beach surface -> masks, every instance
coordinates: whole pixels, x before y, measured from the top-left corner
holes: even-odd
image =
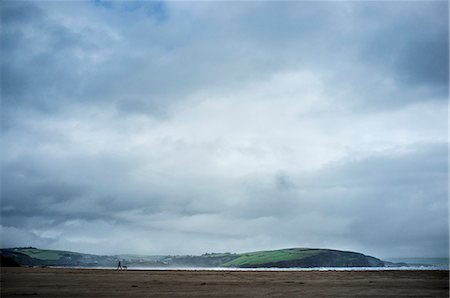
[[[1,270],[1,297],[190,297],[302,297],[322,296],[345,297],[353,296],[378,297],[449,297],[449,270],[401,270],[379,271],[209,271],[205,270],[191,271],[160,270],[156,271],[128,270],[124,271],[92,269],[27,268],[3,268]]]

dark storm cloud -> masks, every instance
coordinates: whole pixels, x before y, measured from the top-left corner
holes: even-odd
[[[157,19],[159,21],[164,21],[168,17],[167,13],[166,3],[159,1],[144,2],[136,1],[117,2],[105,1],[94,1],[94,5],[100,7],[108,9],[117,10],[123,12],[136,12],[136,11],[144,13],[146,16]]]
[[[28,3],[18,3],[4,2],[0,11],[1,19],[2,23],[7,25],[14,24],[21,24],[28,23],[34,21],[42,16],[43,11],[36,6]]]
[[[63,107],[69,103],[112,105],[124,113],[145,112],[155,115],[167,113],[168,105],[204,88],[238,87],[239,82],[252,80],[257,76],[291,68],[315,68],[329,70],[334,69],[343,86],[347,84],[361,87],[362,97],[373,94],[366,89],[379,83],[369,76],[360,76],[347,67],[371,61],[374,69],[387,67],[385,75],[414,88],[418,83],[434,87],[438,83],[441,96],[445,93],[448,74],[447,29],[446,3],[409,3],[408,8],[403,4],[297,3],[265,3],[223,4],[199,3],[192,6],[207,11],[195,14],[184,5],[164,5],[152,3],[112,3],[111,15],[123,13],[125,18],[131,18],[129,22],[107,24],[118,34],[116,38],[97,25],[107,23],[103,18],[76,28],[63,24],[33,3],[5,4],[5,14],[19,14],[25,22],[12,22],[10,17],[3,19],[2,39],[7,60],[3,61],[3,103],[6,108],[21,104],[50,111]],[[421,98],[399,96],[400,89],[389,94],[376,94],[377,99],[363,101],[364,105],[389,105],[390,101],[407,103]],[[170,6],[174,6],[175,15],[161,24],[142,19],[141,10],[153,11],[158,15],[169,15]],[[218,13],[228,5],[230,14]],[[64,14],[65,10],[65,4],[57,4]],[[181,13],[186,13],[186,21],[179,18]],[[355,23],[368,30],[355,29]]]
[[[49,113],[54,113],[69,105],[78,103],[94,105],[98,102],[103,103],[107,100],[115,101],[115,94],[119,94],[123,101],[127,101],[134,94],[124,89],[135,87],[126,85],[127,79],[135,70],[139,71],[142,64],[125,53],[119,53],[103,63],[95,63],[95,55],[101,55],[105,48],[117,46],[117,41],[100,29],[90,25],[75,29],[56,20],[30,2],[25,4],[6,4],[9,10],[31,11],[23,14],[33,16],[25,22],[5,22],[2,29],[3,53],[10,58],[2,62],[2,103],[5,110],[13,109],[17,107],[37,109]],[[35,10],[43,13],[33,14]],[[121,79],[123,84],[117,84]],[[6,117],[5,122],[10,118]]]
[[[98,105],[113,105],[125,113],[134,112],[143,110],[151,114],[165,113],[164,107],[170,100],[172,93],[187,84],[193,78],[175,64],[167,66],[160,62],[162,57],[171,53],[164,53],[159,44],[163,38],[157,31],[150,31],[141,38],[142,32],[132,26],[129,30],[118,30],[120,37],[106,33],[94,23],[78,28],[74,28],[62,23],[32,3],[21,4],[9,3],[5,5],[5,13],[21,11],[21,18],[29,18],[24,22],[11,22],[9,18],[3,19],[2,37],[3,53],[9,58],[2,63],[2,90],[3,106],[5,110],[19,107],[37,109],[45,112],[52,113],[74,104]],[[144,4],[120,3],[120,11],[125,10],[131,18],[143,10],[156,15],[158,19],[164,18],[164,6],[157,3]],[[9,112],[3,120],[7,122],[12,118]],[[136,40],[138,34],[142,41]],[[34,15],[34,11],[41,12]]]
[[[358,250],[384,256],[444,254],[448,248],[447,207],[447,133],[446,104],[448,88],[448,2],[366,3],[357,2],[207,3],[155,2],[1,2],[2,179],[1,206],[2,246],[31,245],[105,253],[129,252],[148,253],[199,253],[205,250],[242,251],[290,246],[312,246]]]
[[[9,22],[2,19],[2,53],[9,59],[3,59],[1,67],[2,77],[2,104],[4,120],[7,126],[9,121],[13,121],[13,112],[18,109],[34,109],[48,113],[54,113],[69,102],[73,101],[77,102],[84,99],[79,92],[82,86],[83,78],[80,74],[83,62],[78,58],[76,53],[81,49],[95,49],[96,45],[94,41],[88,37],[90,32],[77,32],[51,19],[39,8],[31,2],[14,3],[8,2],[2,6],[6,12],[20,10],[27,20],[22,22]]]
[[[381,65],[393,71],[394,77],[404,84],[413,86],[418,85],[432,85],[445,101],[448,91],[448,61],[449,57],[448,46],[449,39],[448,28],[448,2],[442,1],[430,5],[425,2],[417,2],[413,4],[408,14],[402,12],[404,6],[400,3],[389,4],[390,11],[372,2],[356,7],[361,18],[367,23],[373,23],[364,46],[362,59],[368,59],[373,62],[374,68]],[[399,11],[402,17],[397,18],[393,17]]]

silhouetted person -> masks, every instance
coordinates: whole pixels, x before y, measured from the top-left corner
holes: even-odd
[[[120,259],[118,262],[117,270],[119,270],[123,269],[121,263]]]

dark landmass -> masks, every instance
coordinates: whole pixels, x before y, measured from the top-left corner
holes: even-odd
[[[39,249],[31,247],[24,247],[22,248],[9,248],[0,250],[2,258],[2,267],[3,265],[3,258],[10,260],[12,260],[21,266],[36,266],[43,267],[50,266],[73,267],[91,267],[112,266],[113,264],[117,264],[117,258],[112,256],[103,256],[66,251],[50,250]]]
[[[445,268],[449,268],[449,258],[447,257],[424,257],[414,258],[408,257],[410,258],[391,258],[384,260],[384,261],[387,266],[390,264],[406,264],[409,266],[433,266],[445,269]]]
[[[88,267],[115,267],[120,259],[122,264],[130,267],[218,267],[241,268],[280,268],[303,267],[382,267],[386,265],[379,259],[354,252],[323,249],[297,248],[252,252],[240,254],[224,253],[207,253],[200,256],[161,256],[127,255],[103,256],[65,251],[39,249],[31,247],[15,248],[1,249],[2,259],[13,261],[21,266],[33,266]]]
[[[18,263],[12,258],[7,257],[2,254],[1,255],[1,261],[0,263],[2,267],[20,267],[19,263]]]
[[[417,270],[329,271],[209,271],[205,270],[197,271],[161,270],[157,271],[81,269],[45,268],[22,268],[2,267],[0,285],[2,298],[17,297],[103,297],[115,298],[138,297],[449,297],[449,270]]]

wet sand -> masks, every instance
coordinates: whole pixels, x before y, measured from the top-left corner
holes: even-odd
[[[347,297],[351,296],[380,297],[449,297],[449,271],[261,271],[135,271],[131,270],[125,271],[81,269],[25,268],[1,268],[1,297],[189,297],[307,297],[318,296]]]

